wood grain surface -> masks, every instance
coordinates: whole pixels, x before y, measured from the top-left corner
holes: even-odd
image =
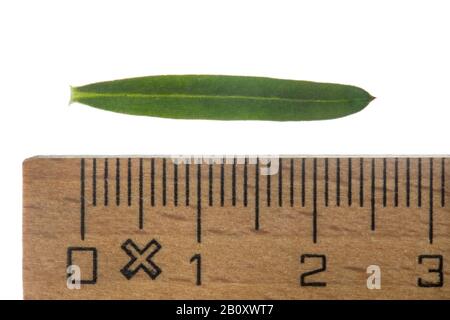
[[[424,158],[294,157],[273,158],[268,166],[280,169],[273,175],[263,175],[267,160],[250,158],[231,158],[221,165],[218,157],[213,165],[207,160],[175,163],[172,158],[128,157],[35,157],[25,161],[23,167],[23,274],[25,299],[450,299],[450,176],[449,159],[445,157]],[[367,267],[377,265],[381,271],[381,289],[367,289]],[[80,266],[81,282],[79,289],[68,287],[68,266]]]

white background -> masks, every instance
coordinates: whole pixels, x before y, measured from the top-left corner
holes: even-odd
[[[0,126],[2,154],[0,172],[0,298],[22,298],[21,269],[21,163],[27,157],[37,155],[104,154],[349,154],[448,154],[450,149],[449,121],[450,55],[450,1],[383,1],[343,1],[231,1],[111,1],[14,1],[0,2]],[[69,105],[69,86],[127,77],[159,74],[222,74],[262,76],[352,84],[363,88],[378,98],[361,112],[343,119],[319,122],[293,122],[289,123],[186,121],[127,116],[98,110],[79,104]]]

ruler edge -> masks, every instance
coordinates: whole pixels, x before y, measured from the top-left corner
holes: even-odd
[[[128,154],[116,155],[118,154],[106,155],[91,154],[89,155],[39,155],[27,157],[23,161],[23,165],[30,161],[38,159],[71,159],[94,158],[98,158],[102,159],[107,158],[158,158],[174,159],[177,157],[199,157],[207,159],[208,158],[231,157],[266,157],[293,158],[297,159],[306,158],[439,158],[446,157],[450,158],[450,154],[442,154],[438,153],[434,154],[408,154],[404,153],[400,154],[361,154],[357,153],[353,154],[258,154],[235,154],[228,153],[224,154],[177,154],[179,155],[171,154],[156,154],[152,155],[132,154]]]

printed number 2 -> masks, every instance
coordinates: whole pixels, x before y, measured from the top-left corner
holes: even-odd
[[[301,264],[304,264],[306,259],[311,258],[320,259],[321,261],[321,267],[317,269],[305,272],[300,276],[300,285],[303,286],[324,287],[326,286],[326,282],[317,282],[311,281],[313,282],[307,282],[306,279],[309,276],[326,271],[326,257],[325,255],[317,254],[305,254],[301,255],[300,260]]]
[[[441,255],[419,255],[418,260],[419,264],[423,264],[421,263],[426,259],[438,260],[437,261],[437,268],[433,269],[428,269],[429,274],[430,273],[437,273],[438,281],[434,282],[426,281],[421,278],[418,278],[418,286],[421,287],[442,287],[443,285],[444,280],[443,275],[443,256]]]

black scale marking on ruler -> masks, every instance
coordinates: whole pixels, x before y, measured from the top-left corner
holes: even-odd
[[[279,158],[277,179],[278,185],[278,207],[284,207],[283,190],[284,181],[282,173],[284,164],[289,162],[289,205],[293,208],[296,204],[295,180],[300,172],[300,205],[305,208],[307,196],[312,198],[312,243],[317,243],[319,237],[318,204],[318,175],[322,175],[324,186],[323,194],[320,195],[325,207],[329,207],[329,182],[330,178],[329,165],[330,161],[336,161],[336,187],[335,202],[337,207],[341,207],[341,158],[300,158],[301,168],[296,169],[294,159]],[[134,179],[132,175],[132,159],[115,158],[115,206],[121,206],[120,170],[121,162],[126,160],[127,170],[127,198],[126,205],[131,206],[135,197],[138,202],[138,224],[140,230],[145,227],[144,186],[150,186],[150,206],[155,207],[155,192],[161,192],[162,206],[167,206],[167,159],[162,158],[162,190],[155,190],[155,177],[156,169],[155,158],[139,158],[138,196],[133,197],[132,186]],[[383,208],[389,206],[387,199],[388,181],[386,158],[359,158],[359,204],[361,208],[365,206],[364,179],[370,179],[370,230],[376,232],[376,198],[381,196]],[[98,206],[97,158],[89,159],[82,158],[80,162],[80,232],[81,240],[85,240],[87,232],[86,185],[87,181],[86,172],[86,165],[92,165],[92,206]],[[422,207],[423,172],[422,171],[423,161],[428,161],[429,172],[428,215],[428,240],[431,245],[434,240],[434,190],[436,186],[433,177],[436,158],[417,158],[417,209]],[[405,161],[405,204],[407,208],[411,208],[411,158],[394,158],[393,195],[392,207],[398,207],[400,190],[399,179],[399,161]],[[196,206],[196,237],[199,244],[202,239],[202,164],[195,164]],[[260,230],[260,190],[261,166],[260,159],[256,159],[254,182],[255,188],[254,201],[254,230]],[[439,162],[440,166],[439,201],[441,208],[445,207],[446,202],[445,177],[446,158],[441,158]],[[237,161],[235,157],[231,163],[231,206],[237,206]],[[104,206],[109,206],[109,181],[110,177],[109,158],[104,158],[103,184]],[[208,165],[208,206],[215,206],[214,198],[213,185],[216,178],[213,164]],[[348,177],[345,183],[347,188],[347,203],[349,207],[353,205],[352,182],[352,163],[358,158],[348,158]],[[220,207],[225,206],[225,174],[228,162],[223,161],[220,165]],[[191,163],[185,163],[185,206],[190,206]],[[248,158],[243,162],[243,206],[248,207]],[[173,200],[176,208],[179,202],[178,165],[174,164]],[[266,206],[271,208],[272,192],[272,175],[266,175]],[[381,195],[377,193],[376,176],[376,161],[382,161],[382,178]],[[312,195],[307,195],[306,180],[307,173],[312,175]],[[146,165],[150,167],[150,182],[145,181],[143,172]],[[364,167],[368,161],[370,165],[370,177],[365,176]],[[324,161],[323,172],[318,172],[317,161]],[[312,161],[312,173],[306,170],[307,161]]]

